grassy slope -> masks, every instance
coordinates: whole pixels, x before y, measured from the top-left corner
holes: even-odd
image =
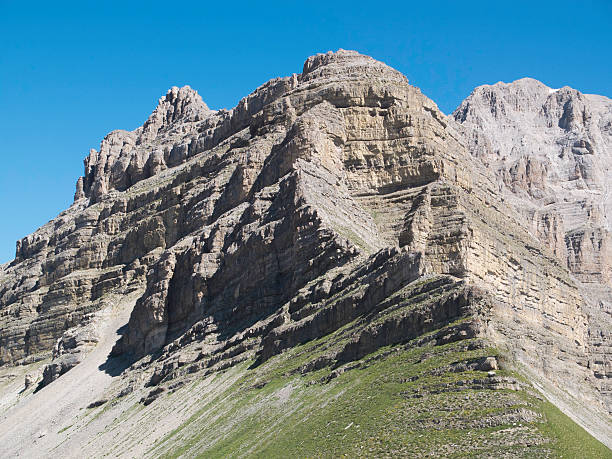
[[[476,340],[457,342],[440,346],[408,344],[380,350],[362,359],[357,366],[329,380],[330,367],[303,375],[297,370],[316,355],[327,337],[295,348],[252,370],[243,369],[244,375],[213,400],[209,400],[185,423],[157,443],[149,453],[154,456],[177,457],[342,457],[438,456],[443,457],[612,457],[612,453],[524,383],[521,390],[483,388],[473,381],[487,380],[487,371],[451,371],[451,365],[485,356],[497,356],[497,351]],[[166,397],[188,397],[190,388],[184,388]],[[512,379],[514,374],[501,369],[496,375]]]

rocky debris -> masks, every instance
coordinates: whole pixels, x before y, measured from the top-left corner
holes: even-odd
[[[97,341],[88,320],[106,307],[111,296],[143,291],[112,354],[132,359],[117,391],[127,394],[135,387],[155,386],[141,402],[149,405],[171,384],[178,385],[192,374],[220,372],[252,358],[259,365],[301,344],[333,334],[334,344],[302,367],[303,372],[349,364],[385,346],[402,344],[413,338],[434,340],[439,346],[473,338],[487,339],[587,403],[597,404],[603,390],[589,366],[596,353],[588,331],[585,298],[559,254],[571,254],[579,269],[594,270],[601,264],[606,233],[593,226],[581,232],[576,222],[596,218],[597,206],[585,197],[583,206],[565,214],[554,210],[537,218],[542,243],[536,239],[522,209],[507,203],[510,192],[528,201],[547,198],[553,165],[522,153],[498,175],[473,158],[487,156],[465,147],[478,139],[486,146],[495,142],[465,125],[476,110],[465,103],[455,116],[463,125],[443,115],[433,103],[393,68],[355,52],[342,50],[308,58],[301,74],[269,81],[230,110],[210,111],[193,89],[172,88],[145,124],[134,131],[112,131],[85,161],[85,175],[78,181],[74,205],[17,245],[16,260],[0,271],[0,365],[14,364],[30,357],[53,354],[42,381],[47,384],[78,363]],[[599,183],[591,163],[601,139],[574,135],[583,124],[599,123],[579,98],[564,90],[546,109],[560,118],[554,127],[566,133],[566,155],[574,157],[575,190],[585,195]],[[487,388],[515,384],[497,375],[470,382]],[[511,110],[523,96],[504,104],[492,115],[495,121]],[[476,362],[481,371],[495,371],[495,360]],[[526,85],[525,97],[539,94],[540,85]],[[567,234],[575,235],[571,248],[560,243]],[[500,190],[498,176],[510,191]],[[486,100],[498,98],[492,91]]]
[[[91,403],[86,407],[89,409],[96,408],[103,405],[107,403],[109,401],[106,399],[100,399]]]
[[[498,370],[498,366],[497,361],[495,357],[487,357],[478,362],[478,369],[482,371]]]
[[[26,390],[35,385],[39,383],[42,377],[42,371],[38,370],[36,371],[31,373],[27,373],[24,378],[24,390]]]
[[[0,376],[0,383],[10,383],[19,377],[18,376],[18,375],[14,373],[9,372],[1,375]]]
[[[40,389],[54,381],[62,375],[81,362],[85,356],[89,352],[96,346],[100,339],[100,323],[105,320],[108,311],[103,310],[96,313],[92,313],[87,315],[82,318],[82,322],[78,325],[65,331],[55,344],[51,363],[44,366],[42,370],[42,379],[38,388]]]
[[[146,406],[152,403],[153,402],[161,395],[166,391],[165,387],[157,387],[149,392],[147,395],[140,400],[141,403]]]
[[[509,410],[503,413],[484,416],[476,421],[472,419],[456,419],[449,423],[447,422],[442,423],[438,420],[424,420],[420,422],[419,428],[426,429],[434,429],[438,430],[451,428],[458,429],[468,429],[497,427],[501,426],[531,424],[542,420],[542,416],[538,413],[525,408],[516,408],[518,409]]]
[[[438,375],[449,372],[458,373],[468,371],[485,371],[493,374],[489,374],[489,376],[495,376],[496,372],[492,370],[498,370],[498,365],[496,357],[483,357],[478,359],[455,363],[448,366],[436,369],[431,373]],[[470,337],[478,336],[473,334]],[[465,335],[463,339],[468,338]]]

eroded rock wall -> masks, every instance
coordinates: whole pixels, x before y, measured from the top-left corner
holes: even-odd
[[[610,307],[612,296],[611,272],[612,266],[610,213],[612,202],[609,195],[610,171],[612,160],[612,101],[606,97],[583,94],[569,87],[552,89],[533,79],[522,79],[509,84],[500,83],[478,87],[453,114],[467,141],[468,148],[497,176],[499,193],[523,216],[531,233],[544,243],[581,284],[588,322],[586,342],[589,348],[589,358],[586,364],[593,372],[601,392],[605,394],[609,411],[612,407],[610,399],[612,366],[610,334],[612,311]]]
[[[86,160],[85,176],[78,180],[74,206],[18,244],[16,260],[0,276],[1,364],[7,364],[50,353],[58,339],[90,313],[100,309],[107,295],[144,289],[115,352],[136,358],[132,371],[148,374],[148,385],[179,377],[186,371],[214,371],[250,358],[265,359],[289,347],[337,330],[357,318],[374,321],[379,313],[389,318],[358,337],[337,357],[346,361],[378,347],[411,339],[439,323],[472,315],[470,333],[488,335],[536,371],[579,393],[597,403],[590,360],[593,352],[586,323],[585,302],[567,269],[532,233],[532,229],[501,193],[495,175],[469,153],[464,129],[449,119],[400,73],[371,58],[347,50],[309,57],[301,74],[268,82],[229,111],[210,111],[191,88],[172,88],[143,127],[131,132],[113,131]],[[547,169],[525,161],[507,173],[517,189],[536,194]],[[433,295],[428,307],[407,313],[418,296],[403,295],[405,286],[440,277],[441,286],[421,289],[421,296]],[[540,227],[552,242],[574,227],[553,217]],[[578,121],[576,109],[565,117],[568,126]],[[402,314],[393,315],[400,303]]]

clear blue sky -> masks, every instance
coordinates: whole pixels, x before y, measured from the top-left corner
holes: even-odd
[[[188,84],[197,89],[211,108],[231,108],[242,97],[270,78],[300,72],[306,56],[340,48],[359,50],[398,69],[448,113],[479,84],[513,80],[530,75],[553,87],[569,85],[582,91],[612,96],[612,1],[435,1],[369,2],[351,1],[299,2],[285,1],[124,2],[0,1],[0,263],[13,259],[16,240],[35,230],[71,204],[76,178],[82,174],[83,160],[90,148],[97,148],[104,135],[114,129],[133,129],[141,125],[170,86]]]

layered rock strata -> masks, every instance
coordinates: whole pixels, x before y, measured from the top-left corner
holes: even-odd
[[[612,248],[610,212],[612,208],[609,186],[612,176],[612,101],[606,97],[585,94],[568,87],[552,89],[535,80],[526,78],[509,84],[501,83],[477,87],[452,115],[464,131],[471,152],[485,164],[498,179],[499,192],[524,218],[532,234],[537,236],[580,282],[589,320],[588,336],[589,356],[588,366],[592,369],[601,391],[606,394],[608,409],[612,411],[611,399],[612,389],[612,349],[610,340],[612,309]]]
[[[144,373],[146,383],[154,386],[202,369],[219,370],[251,358],[260,363],[290,347],[328,334],[361,317],[375,325],[354,335],[354,342],[328,358],[343,363],[383,346],[409,340],[444,323],[470,315],[468,336],[487,336],[534,370],[595,406],[601,400],[590,363],[595,352],[589,342],[585,300],[569,272],[504,200],[494,175],[470,154],[463,131],[400,73],[371,58],[347,50],[309,57],[301,74],[269,81],[229,111],[210,111],[191,88],[171,89],[145,124],[134,132],[113,131],[86,160],[85,176],[78,180],[74,206],[17,245],[17,257],[0,276],[0,364],[12,364],[49,355],[59,338],[66,342],[72,328],[114,295],[144,289],[132,313],[125,334],[113,351],[136,360],[128,374]],[[422,295],[434,295],[428,308],[392,315],[398,304],[406,306],[417,302],[402,289],[430,278],[441,278],[440,290],[423,290]],[[452,285],[455,293],[447,293],[442,285]]]

